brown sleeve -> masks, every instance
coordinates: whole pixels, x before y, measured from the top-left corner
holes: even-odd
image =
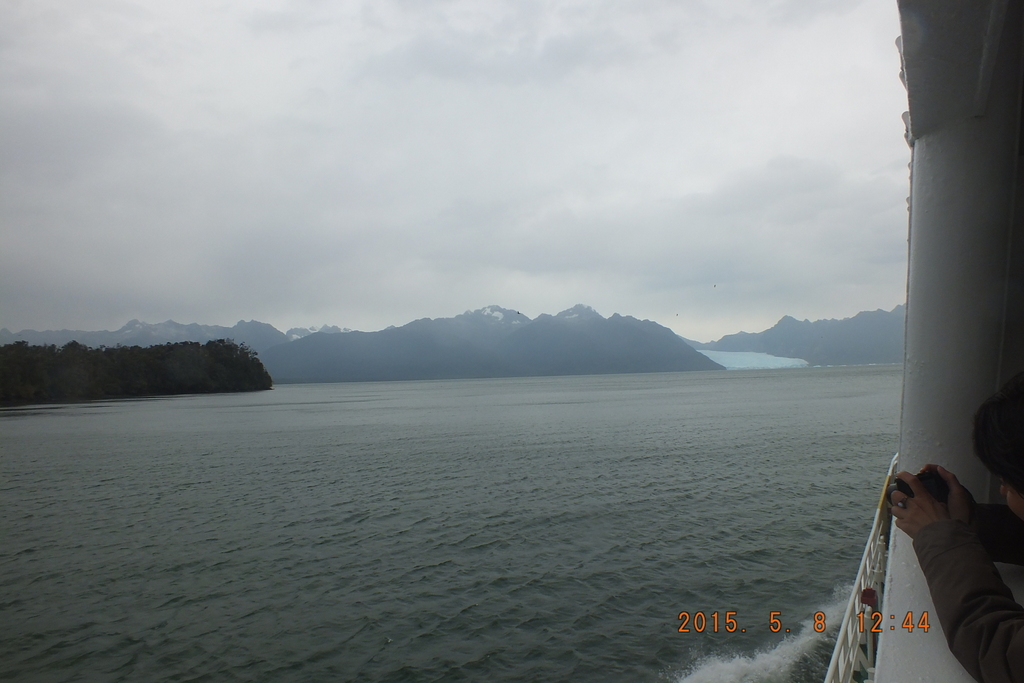
[[[1024,521],[1017,517],[1006,505],[998,504],[993,505],[983,504],[975,507],[971,526],[993,561],[1024,565]]]
[[[975,533],[964,523],[953,520],[943,520],[929,525],[919,531],[913,545],[926,578],[939,620],[952,653],[975,679],[984,683],[1024,683],[1024,608],[1015,603],[1011,591],[1004,583]]]

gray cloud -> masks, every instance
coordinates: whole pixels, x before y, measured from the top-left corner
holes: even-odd
[[[334,3],[306,0],[261,6],[111,2],[6,4],[0,14],[0,326],[114,328],[131,318],[226,324],[254,317],[285,327],[324,322],[366,330],[499,302],[534,316],[584,302],[607,314],[616,311],[660,320],[688,336],[707,337],[770,324],[783,314],[818,318],[895,305],[904,296],[907,151],[899,115],[906,102],[896,78],[895,11],[873,3],[747,2],[414,2]]]

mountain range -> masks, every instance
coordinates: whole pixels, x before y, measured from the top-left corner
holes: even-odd
[[[293,328],[283,333],[272,325],[256,321],[240,321],[231,327],[213,325],[183,324],[170,320],[161,323],[149,324],[133,319],[116,331],[50,330],[45,331],[23,330],[15,334],[4,328],[0,329],[0,345],[26,340],[31,345],[42,346],[53,345],[62,346],[72,340],[89,347],[148,346],[187,341],[204,342],[220,339],[231,339],[260,353],[273,346],[304,337],[316,332],[337,333],[349,331],[326,325],[320,328]]]
[[[555,315],[542,314],[533,320],[514,310],[491,306],[450,318],[422,319],[376,332],[352,332],[331,335],[316,333],[290,343],[273,347],[260,356],[276,382],[323,382],[633,373],[723,369],[720,365],[690,347],[676,333],[654,322],[616,314],[606,319],[588,306],[579,305]]]
[[[881,310],[861,312],[850,318],[799,321],[790,316],[785,316],[770,329],[757,333],[742,332],[725,336],[715,342],[701,343],[688,340],[691,346],[700,350],[767,353],[773,356],[803,359],[811,365],[848,365],[902,363],[904,347],[905,305],[900,304],[890,311]]]
[[[134,319],[116,331],[57,330],[12,332],[0,328],[0,345],[22,340],[34,345],[63,345],[73,340],[90,347],[147,346],[171,342],[231,339],[258,352],[275,381],[339,381],[616,373],[717,369],[722,367],[696,351],[762,353],[777,357],[802,359],[811,365],[902,363],[905,306],[860,313],[850,318],[812,321],[785,316],[770,329],[757,333],[739,332],[705,344],[687,339],[654,322],[616,314],[606,319],[587,306],[579,305],[553,316],[544,314],[532,319],[514,310],[491,306],[450,318],[424,319],[374,332],[358,332],[331,326],[289,329],[286,333],[258,320],[240,321],[232,327],[166,322],[151,325]]]

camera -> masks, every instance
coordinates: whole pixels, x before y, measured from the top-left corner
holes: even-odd
[[[949,492],[949,487],[936,470],[927,470],[916,475],[918,479],[925,487],[932,497],[941,503],[947,503]],[[897,490],[909,497],[914,497],[914,493],[909,484],[898,478],[888,487],[886,495],[890,502],[892,493]]]

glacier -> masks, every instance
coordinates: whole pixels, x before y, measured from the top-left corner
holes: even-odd
[[[738,352],[703,350],[698,349],[699,352],[723,366],[728,370],[753,369],[773,369],[807,367],[809,363],[803,359],[795,358],[777,357],[766,353],[754,352]]]

